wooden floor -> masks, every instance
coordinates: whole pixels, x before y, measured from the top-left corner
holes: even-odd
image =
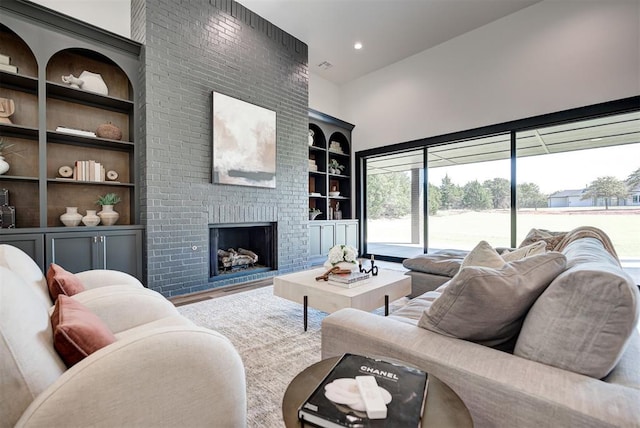
[[[240,284],[220,287],[213,289],[191,294],[178,296],[168,299],[176,306],[181,306],[202,301],[216,298],[237,293],[272,285],[273,279],[268,277],[267,279]]]

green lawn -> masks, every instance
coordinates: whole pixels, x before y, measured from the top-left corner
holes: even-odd
[[[533,211],[521,211],[518,215],[517,243],[521,242],[531,228],[538,228],[556,231],[568,231],[579,226],[592,226],[600,228],[608,234],[621,258],[640,258],[640,210],[623,209],[570,211],[558,209]],[[458,211],[456,212],[443,212],[429,218],[429,247],[434,248],[448,248],[471,249],[481,240],[486,240],[493,246],[509,246],[510,216],[509,211],[488,211],[480,212]],[[391,220],[387,219],[371,220],[368,224],[368,242],[407,244],[411,242],[411,222],[409,217]]]

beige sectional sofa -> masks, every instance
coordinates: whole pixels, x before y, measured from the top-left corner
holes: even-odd
[[[109,427],[246,426],[246,389],[244,368],[240,357],[229,340],[217,332],[198,327],[182,316],[168,300],[158,293],[143,287],[135,278],[120,272],[105,270],[88,271],[77,274],[86,289],[70,297],[61,296],[56,299],[80,304],[104,323],[115,337],[115,341],[90,354],[71,366],[62,358],[54,344],[51,319],[55,317],[54,302],[50,299],[46,279],[33,260],[17,248],[2,244],[0,248],[0,427]]]
[[[388,357],[419,367],[447,383],[465,401],[476,427],[640,427],[640,338],[637,327],[640,303],[638,288],[620,266],[614,252],[608,251],[607,244],[593,237],[583,237],[570,243],[561,251],[567,263],[559,274],[537,294],[528,294],[533,301],[511,327],[518,326],[509,353],[481,344],[482,340],[463,339],[447,330],[439,331],[426,315],[436,300],[452,292],[446,289],[455,281],[448,282],[437,291],[428,292],[411,300],[408,305],[386,318],[354,309],[344,309],[325,317],[322,326],[322,357],[327,358],[347,352]],[[498,315],[512,309],[512,305],[502,303],[493,310]],[[528,280],[532,274],[527,273],[519,277],[522,285],[531,286]],[[462,269],[455,279],[470,274]],[[467,307],[474,305],[468,300],[463,302]],[[478,313],[480,322],[487,318]],[[459,324],[453,329],[466,327]],[[519,266],[525,262],[512,262]],[[463,303],[461,297],[455,304]]]

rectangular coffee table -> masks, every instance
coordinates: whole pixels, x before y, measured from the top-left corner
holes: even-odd
[[[304,315],[304,330],[307,331],[307,310],[309,306],[328,313],[332,313],[342,308],[354,308],[369,311],[385,306],[385,315],[389,314],[389,302],[411,294],[411,278],[398,271],[380,269],[377,276],[373,276],[363,284],[353,288],[343,288],[322,280],[316,282],[315,278],[325,273],[326,268],[318,268],[274,277],[274,295],[278,296],[303,305]]]

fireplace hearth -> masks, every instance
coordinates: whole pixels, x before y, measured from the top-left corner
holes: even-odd
[[[226,223],[222,224],[210,224],[210,281],[215,281],[267,271],[277,270],[277,230],[276,223]]]

